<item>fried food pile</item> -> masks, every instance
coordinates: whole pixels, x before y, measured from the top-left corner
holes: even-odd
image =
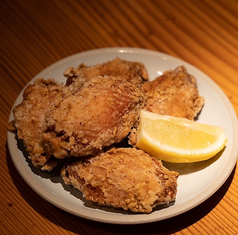
[[[195,78],[187,72],[183,66],[167,71],[161,76],[149,82],[148,72],[142,63],[123,60],[117,58],[105,63],[88,66],[82,63],[76,68],[70,67],[63,73],[66,78],[65,84],[60,84],[52,80],[37,79],[34,83],[27,86],[23,94],[23,101],[13,109],[14,120],[8,123],[8,131],[16,131],[18,139],[23,140],[25,147],[34,166],[46,171],[50,171],[63,161],[65,165],[62,170],[62,176],[65,183],[71,185],[81,191],[86,199],[99,204],[137,212],[150,213],[154,207],[160,204],[166,204],[175,200],[177,189],[177,180],[179,173],[170,171],[163,166],[161,161],[153,158],[141,150],[135,148],[138,122],[141,108],[155,113],[187,118],[193,120],[198,114],[204,104],[204,99],[199,95]],[[117,147],[117,144],[125,142],[126,139],[130,146]]]

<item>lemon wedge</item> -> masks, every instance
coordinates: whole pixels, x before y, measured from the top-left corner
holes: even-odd
[[[223,129],[220,127],[204,124],[188,120],[188,119],[156,114],[143,110],[141,112],[138,130],[136,146],[151,155],[161,160],[176,163],[185,163],[196,162],[206,160],[214,156],[223,149],[227,141],[226,135]]]

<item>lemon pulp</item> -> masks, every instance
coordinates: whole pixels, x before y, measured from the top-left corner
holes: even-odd
[[[137,141],[136,146],[153,156],[162,160],[170,162],[182,163],[187,162],[194,162],[206,160],[212,157],[222,150],[227,142],[226,135],[223,129],[220,127],[204,124],[188,120],[184,118],[179,118],[170,116],[160,115],[143,110],[142,109],[140,117],[140,123],[138,129]]]

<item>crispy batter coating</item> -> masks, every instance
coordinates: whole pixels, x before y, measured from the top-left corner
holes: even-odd
[[[68,78],[67,81],[67,85],[71,84],[76,83],[76,87],[80,86],[86,81],[99,76],[103,76],[122,77],[128,81],[135,83],[143,83],[143,81],[147,81],[148,79],[148,73],[145,67],[142,63],[137,62],[133,62],[119,59],[120,58],[116,58],[113,60],[111,60],[105,63],[99,64],[97,64],[93,66],[88,66],[83,63],[78,66],[77,68],[71,67],[70,67],[64,72],[64,76]]]
[[[10,130],[13,130],[12,123],[17,130],[17,134],[19,139],[23,140],[25,146],[27,151],[29,152],[29,156],[32,161],[33,165],[38,166],[43,166],[50,159],[50,155],[46,153],[41,141],[42,125],[44,121],[45,117],[45,113],[49,110],[53,109],[56,105],[62,101],[63,91],[63,85],[58,84],[52,79],[46,80],[42,79],[38,79],[32,84],[28,85],[24,91],[23,95],[23,99],[22,103],[16,106],[13,111],[14,117],[14,121],[8,124]]]
[[[45,146],[48,153],[60,159],[72,156],[85,156],[93,154],[107,146],[117,143],[123,140],[129,133],[134,124],[138,119],[140,111],[144,104],[144,96],[142,88],[140,84],[136,84],[129,82],[123,78],[107,76],[105,77],[98,77],[90,80],[84,84],[82,89],[72,94],[63,100],[56,109],[51,110],[46,116],[44,126],[44,132],[42,135]]]
[[[82,160],[74,162],[63,168],[61,173],[64,181],[66,184],[71,185],[81,191],[86,199],[97,203],[100,205],[109,206],[126,210],[130,210],[136,212],[150,213],[155,206],[163,204],[167,204],[175,200],[177,189],[177,179],[179,175],[178,172],[170,171],[163,166],[161,161],[151,157],[142,151],[134,148],[119,148],[117,149],[112,149],[95,157],[90,158],[84,161]]]
[[[197,86],[196,78],[188,73],[184,66],[180,66],[173,70],[169,70],[164,72],[164,74],[158,77],[154,80],[143,84],[143,89],[146,96],[146,100],[144,109],[148,111],[162,115],[169,115],[177,117],[186,118],[192,120],[196,117],[201,110],[204,104],[204,98],[200,96],[198,91]],[[137,128],[140,122],[137,122],[135,126],[132,130],[129,137],[129,144],[135,147],[137,139]]]
[[[91,149],[100,149],[114,141],[118,142],[121,138],[127,135],[132,124],[138,116],[138,111],[143,105],[144,98],[140,86],[136,84],[148,79],[148,74],[143,64],[136,62],[130,62],[116,58],[106,63],[89,66],[82,64],[77,68],[69,68],[64,75],[68,78],[65,85],[59,84],[52,79],[47,80],[39,79],[33,84],[28,86],[25,90],[23,98],[23,102],[14,109],[14,120],[8,123],[7,127],[9,131],[17,131],[19,139],[22,139],[24,143],[32,161],[35,166],[40,166],[42,170],[50,170],[58,164],[58,160],[51,154],[55,154],[59,158],[63,158],[72,154],[82,154],[77,152],[76,148],[82,149],[85,145],[87,150],[83,151],[83,156],[95,151]],[[69,133],[68,122],[66,125],[66,133],[63,134],[65,128],[61,126],[62,131],[58,133],[56,126],[51,126],[52,122],[51,118],[51,111],[57,110],[60,103],[66,99],[61,108],[67,103],[69,105],[66,109],[68,113],[71,100],[76,111],[75,103],[73,99],[79,97],[82,102],[77,112],[74,113],[70,112],[72,114],[71,118],[77,122],[77,117],[72,116],[79,113],[83,119],[82,129],[78,129],[80,133],[75,134],[75,130]],[[99,87],[105,80],[97,83],[90,81],[95,79],[95,76],[99,78],[108,77],[108,75],[113,75],[112,82],[107,84],[107,89],[104,91],[105,86]],[[91,109],[88,120],[84,112],[85,106],[89,102],[88,97],[93,102],[88,107]],[[123,81],[118,89],[113,85],[116,85],[114,77],[123,77],[127,82]],[[94,90],[95,96],[94,100],[89,94],[91,85],[93,87],[98,86],[98,91]],[[64,110],[55,111],[54,115],[65,115]],[[50,133],[54,132],[58,136],[49,141]],[[109,121],[110,112],[112,111],[113,121]],[[80,147],[73,146],[73,142],[77,143],[81,143]],[[46,133],[42,142],[42,133],[43,129]],[[105,124],[103,130],[99,133],[100,126]],[[98,140],[92,138],[98,134],[103,136],[98,136]],[[121,115],[117,115],[121,110],[126,111]],[[87,133],[81,138],[82,131]],[[116,116],[120,117],[116,124]],[[124,91],[130,93],[121,95]],[[105,111],[104,116],[98,116]],[[82,96],[79,94],[83,88]],[[63,136],[69,138],[63,140]],[[113,98],[116,103],[113,105]],[[108,92],[108,98],[105,92]],[[102,118],[105,116],[108,120]],[[60,118],[55,121],[56,124]],[[111,94],[116,90],[114,95]],[[111,141],[107,140],[112,137]],[[100,96],[99,92],[103,93]],[[88,128],[94,128],[89,130]],[[71,136],[73,132],[74,136]]]
[[[146,110],[163,115],[168,115],[185,118],[192,120],[195,118],[202,108],[204,104],[204,99],[199,94],[197,87],[196,78],[188,73],[184,66],[180,66],[174,70],[167,71],[161,76],[150,82],[148,82],[143,85],[144,91],[147,95],[147,99],[145,107]]]

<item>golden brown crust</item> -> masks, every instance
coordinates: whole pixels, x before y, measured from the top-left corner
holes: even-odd
[[[144,98],[141,85],[129,82],[122,78],[108,76],[106,77],[100,77],[92,79],[85,84],[81,90],[64,99],[57,108],[48,113],[45,119],[44,127],[43,140],[48,153],[60,159],[71,156],[86,156],[95,153],[105,147],[123,140],[129,133],[134,124],[138,119],[140,111],[144,104]]]
[[[143,84],[143,88],[146,98],[145,106],[144,109],[148,111],[162,115],[169,115],[177,117],[186,118],[192,120],[196,117],[201,110],[204,104],[204,98],[200,96],[198,91],[197,86],[196,78],[188,73],[184,66],[180,66],[173,70],[169,70],[164,72],[164,74],[152,81]],[[139,124],[138,122],[130,133],[128,143],[135,147],[137,140],[137,128]]]
[[[162,76],[158,77],[154,80],[143,85],[144,91],[147,97],[145,108],[146,110],[163,115],[168,115],[185,118],[192,120],[195,118],[202,108],[204,104],[204,100],[203,97],[199,96],[199,91],[198,93],[196,78],[188,73],[184,66],[180,66],[174,70],[170,70],[165,72]]]
[[[33,84],[27,86],[23,94],[23,102],[14,108],[14,120],[8,123],[8,131],[17,131],[18,138],[23,140],[32,162],[35,166],[39,166],[44,170],[50,170],[56,165],[58,161],[50,156],[55,154],[58,158],[63,158],[72,154],[81,155],[76,148],[84,148],[83,155],[87,155],[113,143],[113,141],[118,142],[127,135],[135,120],[138,116],[139,110],[143,104],[143,97],[141,85],[142,81],[148,79],[148,74],[143,64],[136,62],[130,62],[116,58],[106,63],[89,66],[82,64],[77,68],[70,68],[64,73],[68,79],[66,85],[58,84],[52,79],[47,80],[41,79],[36,80]],[[82,110],[78,110],[70,117],[76,121],[78,120],[76,115],[80,114],[85,126],[78,131],[85,131],[85,135],[82,140],[80,132],[73,136],[66,125],[66,134],[64,134],[64,126],[60,133],[55,126],[50,124],[55,121],[50,119],[52,110],[57,110],[59,106],[69,105],[66,109],[72,104],[76,110],[73,99],[78,97],[82,101],[79,107]],[[103,80],[96,84],[93,80],[100,75],[102,79],[107,78],[111,73],[112,83],[106,82],[107,87],[104,91]],[[126,81],[118,82],[115,85],[115,77],[123,76]],[[102,135],[97,140],[93,139],[96,133],[101,135],[98,130],[103,127]],[[98,91],[94,90],[95,99],[91,95],[90,86],[97,87]],[[62,109],[54,113],[64,116],[65,112]],[[66,145],[67,139],[62,140],[63,135],[68,137],[71,140]],[[88,114],[84,113],[84,106],[89,107]],[[54,131],[57,136],[51,140],[51,135]],[[72,146],[75,139],[75,144],[81,143],[80,147]],[[43,129],[46,132],[42,140],[42,133]],[[109,118],[112,113],[113,119]],[[82,95],[79,94],[83,88]],[[56,123],[61,117],[57,118]],[[94,124],[94,130],[91,129]],[[64,104],[60,105],[63,100]],[[92,103],[90,105],[89,98]],[[107,112],[102,116],[103,112]]]
[[[61,101],[62,97],[62,88],[63,86],[57,83],[52,79],[47,80],[41,79],[37,79],[34,83],[27,86],[24,91],[23,95],[23,99],[22,103],[16,106],[13,111],[14,117],[13,123],[17,131],[18,138],[23,141],[30,156],[29,156],[35,166],[43,166],[47,161],[50,157],[45,151],[41,141],[42,124],[44,120],[46,112],[54,107],[57,103]]]
[[[64,72],[64,76],[68,78],[67,81],[67,85],[73,84],[75,81],[78,87],[81,83],[89,80],[96,77],[101,76],[123,77],[126,80],[135,83],[143,83],[143,82],[148,80],[148,73],[145,67],[142,63],[136,62],[131,62],[117,58],[101,64],[97,64],[93,66],[88,66],[83,63],[78,66],[77,68],[71,67],[70,67]]]
[[[155,206],[169,203],[175,200],[177,189],[177,179],[179,175],[177,172],[170,171],[163,166],[161,161],[151,157],[142,151],[132,148],[120,148],[118,149],[112,149],[95,157],[90,158],[85,161],[77,161],[69,165],[62,169],[62,176],[66,184],[72,185],[83,193],[83,196],[88,200],[98,203],[99,205],[110,206],[117,208],[121,208],[135,212],[150,213]]]

